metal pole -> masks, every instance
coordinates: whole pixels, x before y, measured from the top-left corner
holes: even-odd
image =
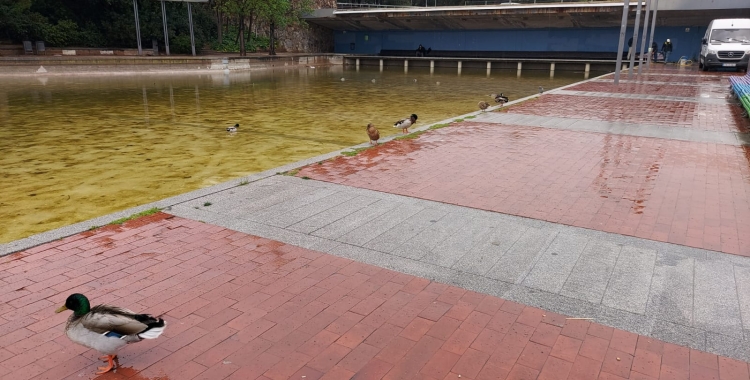
[[[650,35],[649,46],[652,46],[653,44],[655,30],[656,20],[658,8],[658,1],[660,0],[653,0],[654,2],[652,19],[651,26],[651,31]],[[655,51],[654,53],[649,55],[646,65],[647,65],[647,68],[650,64],[652,55],[657,53]]]
[[[641,49],[640,50],[638,70],[637,74],[640,76],[642,70],[644,49],[647,41],[649,21],[649,14],[650,10],[651,0],[646,0],[646,7],[644,19],[644,23],[642,35]]]
[[[642,4],[642,0],[638,0],[634,29],[633,34],[633,39],[632,54],[629,61],[628,79],[632,79],[633,72],[633,68],[635,61],[635,56],[638,40],[638,31],[640,24],[640,20]]]
[[[187,5],[189,20],[189,27],[191,40],[192,54],[194,56],[196,56],[195,45],[193,27],[192,15],[191,8],[191,3],[187,1]]]
[[[625,38],[627,22],[627,18],[629,10],[629,0],[624,0],[623,12],[621,24],[620,34],[618,47],[617,54],[616,67],[614,79],[614,83],[616,86],[619,82],[620,74],[622,67],[622,58],[623,50],[625,42]]]
[[[133,0],[134,10],[135,19],[136,31],[138,54],[139,56],[142,55],[142,49],[140,32],[139,21],[138,9],[137,4],[137,0]]]
[[[163,26],[165,43],[165,47],[166,55],[170,55],[169,49],[168,32],[166,14],[165,5],[165,1],[161,0],[161,4],[163,19]]]

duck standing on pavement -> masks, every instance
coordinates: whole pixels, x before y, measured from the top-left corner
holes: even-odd
[[[155,339],[161,335],[167,325],[164,319],[146,314],[137,314],[127,309],[106,305],[101,305],[90,307],[89,300],[82,294],[76,293],[70,295],[62,306],[54,312],[58,313],[67,310],[73,311],[66,324],[65,333],[72,341],[86,347],[94,349],[106,355],[100,358],[108,362],[107,367],[99,367],[97,374],[103,374],[116,367],[117,351],[128,344],[138,342],[144,339]]]
[[[372,145],[377,145],[380,137],[379,132],[372,123],[369,123],[366,128],[368,136],[369,136],[371,146]]]
[[[415,114],[411,114],[411,116],[407,119],[402,119],[394,123],[393,127],[401,129],[404,134],[408,134],[408,128],[415,124],[418,118],[419,117]]]

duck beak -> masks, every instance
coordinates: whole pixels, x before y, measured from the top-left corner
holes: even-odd
[[[64,305],[55,310],[55,313],[59,313],[63,311],[68,310],[68,308]]]

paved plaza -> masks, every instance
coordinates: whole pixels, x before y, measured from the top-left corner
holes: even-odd
[[[109,303],[165,317],[169,326],[161,338],[128,346],[119,354],[122,367],[100,379],[459,379],[737,379],[750,380],[750,168],[747,151],[749,123],[729,97],[725,74],[656,66],[638,81],[626,79],[618,88],[601,78],[547,92],[538,98],[490,112],[406,140],[392,141],[350,157],[341,156],[310,164],[285,175],[263,175],[246,182],[204,190],[159,204],[162,212],[117,226],[70,232],[64,237],[0,258],[0,379],[94,379],[99,354],[70,342],[63,331],[66,314],[52,313],[72,291],[86,294],[94,304]]]

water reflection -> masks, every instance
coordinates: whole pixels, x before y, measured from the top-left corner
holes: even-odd
[[[257,72],[208,74],[187,76],[83,77],[5,78],[0,80],[0,218],[13,222],[0,224],[0,242],[5,242],[79,221],[174,195],[367,141],[364,125],[372,121],[384,136],[398,132],[389,126],[396,120],[412,113],[419,114],[419,123],[430,123],[475,110],[478,100],[486,100],[489,93],[503,92],[513,99],[533,94],[543,81],[546,89],[578,81],[582,75],[559,72],[551,79],[547,71],[526,71],[519,79],[512,70],[493,70],[488,78],[484,69],[464,69],[460,78],[454,69],[413,68],[405,75],[401,67],[361,67],[359,71],[334,66]],[[241,129],[230,139],[225,128],[239,122]]]

